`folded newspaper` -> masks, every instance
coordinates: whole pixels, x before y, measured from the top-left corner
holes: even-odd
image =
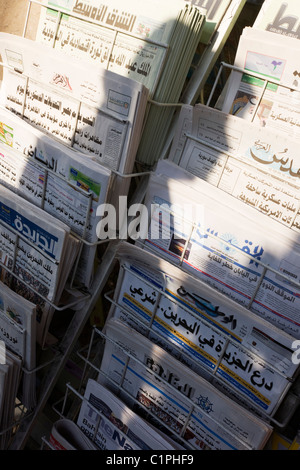
[[[66,418],[62,418],[54,423],[52,427],[49,441],[52,447],[56,450],[97,450],[97,449],[89,438],[79,428],[74,422]]]
[[[299,175],[300,161],[298,153],[299,145],[297,141],[281,133],[276,133],[271,129],[266,129],[254,123],[250,123],[237,117],[203,105],[184,106],[180,114],[172,147],[168,158],[189,172],[224,191],[246,204],[249,208],[253,208],[295,231],[299,232],[300,226],[300,218]]]
[[[24,117],[27,121],[66,144],[93,156],[95,160],[109,168],[124,173],[131,172],[140,138],[147,103],[148,91],[144,86],[134,81],[98,67],[92,64],[87,67],[80,60],[69,57],[61,51],[55,51],[33,41],[7,33],[0,33],[0,52],[3,63],[3,76],[0,97],[1,105]]]
[[[206,448],[217,450],[233,449],[246,450],[263,448],[272,431],[270,426],[231,400],[204,379],[197,375],[179,362],[163,349],[156,345],[139,333],[118,320],[110,318],[105,327],[106,341],[98,381],[113,391],[118,391],[120,396],[131,408],[137,403],[140,414],[144,410],[145,415],[151,417],[156,426],[177,437],[183,439],[187,448],[198,449]]]
[[[99,383],[92,379],[88,379],[86,388],[77,423],[79,427],[94,443],[98,449],[105,450],[174,450],[182,447],[175,443],[171,443],[171,440],[160,432],[158,432],[149,424],[141,418],[123,403],[120,399]]]
[[[14,425],[18,420],[16,413],[16,403],[18,402],[17,397],[20,384],[22,369],[22,362],[18,355],[5,348],[5,362],[1,357],[0,366],[0,449],[5,450],[7,449],[14,431]]]
[[[226,89],[222,111],[232,114],[248,121],[257,122],[260,126],[299,140],[299,108],[300,104],[299,93],[300,89],[299,74],[300,64],[299,60],[300,44],[295,38],[268,31],[247,27],[240,37],[234,62],[235,66],[241,68],[245,72],[232,71]]]
[[[19,392],[19,397],[23,405],[28,409],[32,409],[36,403],[36,377],[35,373],[36,361],[36,306],[16,293],[0,281],[0,338],[5,344],[6,348],[21,358],[23,370],[22,379],[22,386]]]
[[[211,382],[241,404],[264,416],[273,415],[282,401],[298,371],[298,365],[293,363],[293,337],[260,318],[209,286],[159,257],[126,242],[122,242],[116,253],[120,266],[113,302],[107,319],[117,318],[146,336],[171,354],[186,366]]]
[[[297,234],[256,211],[245,211],[245,205],[219,189],[185,171],[169,161],[161,161],[157,166],[156,172],[151,176],[145,202],[149,216],[149,229],[144,240],[138,238],[137,243],[173,262],[250,310],[296,338],[300,338],[299,297],[299,284],[300,248]]]
[[[0,236],[1,258],[1,281],[10,286],[15,292],[37,305],[37,340],[43,345],[53,310],[57,306],[78,253],[79,243],[71,234],[68,226],[49,214],[45,221],[45,214],[43,210],[4,187],[0,185],[0,219],[1,231]]]

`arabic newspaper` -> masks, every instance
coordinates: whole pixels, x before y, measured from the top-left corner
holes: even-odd
[[[4,109],[0,109],[0,180],[2,184],[63,222],[69,226],[73,234],[91,243],[98,242],[96,227],[101,217],[96,215],[98,206],[109,201],[109,193],[114,178],[110,170],[99,164],[86,155],[71,149],[54,140],[12,113]],[[95,256],[96,245],[87,247],[84,243],[75,279],[77,284],[89,286],[92,278],[93,270],[93,260]]]
[[[262,30],[246,27],[240,37],[234,65],[245,70],[245,74],[234,70],[230,75],[223,103],[222,111],[259,124],[265,128],[280,132],[295,139],[299,139],[299,85],[298,75],[299,65],[297,61],[299,44],[294,38]],[[247,74],[248,71],[257,74],[254,76]],[[267,84],[264,80],[271,80]]]
[[[256,211],[245,211],[245,205],[231,196],[194,176],[169,161],[161,161],[150,179],[145,203],[149,213],[149,230],[145,240],[137,240],[137,243],[159,254],[189,272],[260,316],[288,332],[291,336],[298,337],[300,333],[299,326],[299,246],[297,235],[287,228],[270,219]]]
[[[146,88],[134,81],[94,66],[84,67],[81,61],[54,50],[46,48],[41,44],[13,35],[1,33],[0,50],[4,64],[0,100],[2,106],[24,117],[27,121],[66,144],[82,152],[93,156],[96,161],[111,169],[124,173],[132,171],[136,151],[139,142],[148,95]]]
[[[297,39],[300,39],[299,21],[299,2],[296,0],[264,0],[259,12],[253,25],[254,28],[266,30],[277,34],[284,35]]]
[[[289,385],[298,368],[292,361],[293,350],[292,346],[293,338],[247,310],[213,289],[157,256],[123,242],[118,250],[117,255],[120,261],[120,269],[114,298],[115,302],[112,306],[108,318],[117,318],[146,336],[174,356],[188,367],[218,386],[218,379],[231,386],[230,397],[266,415],[273,415],[282,398],[289,389]]]
[[[135,0],[127,2],[125,11],[122,3],[118,0],[105,4],[97,5],[95,0],[87,0],[69,5],[68,13],[78,16],[70,19],[70,15],[64,15],[59,27],[62,37],[63,45],[70,54],[77,54],[76,49],[86,50],[89,61],[103,62],[103,65],[123,76],[128,76],[147,87],[152,101],[159,102],[158,107],[154,102],[150,102],[147,112],[146,120],[137,154],[137,161],[151,168],[157,160],[173,116],[174,107],[169,104],[178,102],[205,25],[205,16],[200,8],[181,0],[160,2],[157,0],[141,4]],[[55,37],[59,38],[59,34],[55,36],[53,30],[54,23],[45,18],[41,20],[39,29],[40,33],[39,38],[52,43]],[[114,42],[110,45],[109,33],[105,33],[98,42],[91,41],[92,37],[91,27],[95,33],[96,23],[111,30],[110,34],[115,33]],[[83,25],[78,17],[91,22],[92,26],[87,26],[86,33]],[[50,16],[55,14],[44,9],[43,15]],[[127,29],[132,30],[130,36],[123,33]],[[97,50],[95,59],[91,59],[95,52],[94,45]],[[67,25],[72,28],[72,32],[64,26]]]
[[[10,287],[17,293],[37,305],[37,340],[43,342],[51,316],[52,307],[47,302],[58,303],[77,255],[79,247],[79,243],[70,233],[69,227],[49,214],[45,220],[44,211],[1,185],[0,187],[0,198],[1,202],[0,211],[1,231],[0,236],[1,258],[1,280],[6,284],[10,281]],[[6,267],[15,275],[10,274]]]
[[[15,354],[7,349],[5,350],[5,363],[0,363],[0,375],[4,375],[4,385],[1,414],[0,425],[0,450],[6,450],[13,432],[12,423],[14,422],[15,412],[15,403],[20,383],[22,364],[21,359]]]
[[[110,70],[122,76],[131,78],[147,87],[153,96],[167,53],[167,46],[176,21],[178,13],[183,7],[184,3],[180,0],[164,2],[162,5],[158,0],[141,3],[134,0],[126,3],[126,11],[121,0],[115,0],[100,4],[94,0],[87,0],[83,2],[73,2],[65,7],[65,12],[61,17],[56,30],[59,13],[50,8],[54,6],[52,1],[49,8],[42,8],[39,23],[36,40],[56,49],[64,51],[71,55],[99,64],[102,68]],[[45,6],[51,2],[44,1]]]
[[[36,404],[36,386],[34,370],[36,366],[36,306],[14,292],[6,285],[0,282],[0,337],[8,349],[12,351],[20,357],[25,371],[23,375],[23,383],[21,393],[21,401],[29,410]]]
[[[153,343],[142,335],[115,319],[111,319],[106,323],[105,334],[117,344],[106,341],[101,367],[101,372],[98,377],[98,381],[113,391],[118,387],[123,376],[122,386],[118,395],[132,407],[135,399],[140,403],[140,409],[144,409],[149,412],[163,422],[165,427],[176,436],[182,435],[188,446],[197,449],[205,448],[214,449],[233,449],[262,448],[270,435],[271,427],[232,401],[201,377],[196,375],[161,348]],[[124,368],[128,358],[127,352],[130,353],[128,367]]]
[[[177,126],[177,139],[174,143],[169,155],[169,159],[194,175],[208,182],[269,217],[299,233],[300,226],[299,211],[299,191],[300,161],[298,155],[298,145],[297,141],[254,124],[241,120],[237,117],[203,105],[189,106],[182,113]]]
[[[89,379],[86,388],[77,423],[80,428],[94,443],[98,449],[105,450],[171,450],[178,449],[179,446],[161,433],[156,431],[153,427],[141,418],[123,403],[121,399],[93,379]]]

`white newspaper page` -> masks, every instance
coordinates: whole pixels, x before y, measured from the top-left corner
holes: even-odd
[[[300,83],[298,77],[299,64],[297,60],[300,49],[299,43],[293,38],[251,28],[245,28],[240,38],[234,65],[245,70],[245,74],[233,70],[230,76],[222,110],[246,120],[256,122],[262,127],[283,133],[287,136],[299,139],[299,87]],[[249,75],[247,71],[255,73],[256,77]],[[264,79],[271,80],[265,83]]]
[[[0,338],[5,343],[6,347],[15,353],[22,359],[25,370],[23,377],[23,386],[21,394],[21,399],[23,404],[30,409],[36,404],[36,377],[33,371],[36,366],[36,306],[14,292],[6,285],[0,282]]]
[[[63,143],[91,156],[98,162],[111,169],[123,172],[131,171],[142,128],[148,93],[146,88],[134,81],[92,65],[84,67],[81,61],[54,50],[46,48],[41,44],[12,35],[1,33],[0,50],[4,64],[0,99],[1,105],[19,114],[38,128],[49,133]],[[13,71],[8,67],[13,67],[25,75]],[[25,76],[29,77],[28,83]]]
[[[71,56],[76,57],[89,63],[93,63],[98,65],[105,70],[110,70],[122,76],[130,78],[146,86],[149,90],[150,94],[154,93],[157,84],[157,80],[163,65],[166,56],[167,50],[166,46],[147,40],[147,35],[143,38],[136,37],[107,27],[87,22],[83,19],[73,17],[69,15],[63,14],[59,24],[58,31],[55,36],[56,23],[58,19],[58,13],[53,10],[47,9],[43,9],[41,16],[39,29],[37,35],[37,41],[61,51]]]
[[[235,449],[262,448],[270,431],[270,427],[236,404],[203,379],[190,371],[161,348],[155,345],[148,339],[116,320],[111,320],[106,326],[106,335],[118,344],[114,346],[110,341],[106,341],[101,369],[113,381],[119,385],[123,372],[125,376],[122,388],[141,403],[141,408],[160,418],[168,429],[176,436],[183,430],[182,437],[195,449],[207,448],[212,449]],[[97,381],[104,382],[107,387],[116,387],[100,373]],[[129,359],[129,368],[124,369],[127,356],[125,351],[130,352],[133,357],[138,359],[141,363],[133,359]],[[124,400],[127,395],[120,390]],[[133,401],[128,396],[127,401]]]
[[[278,34],[283,35],[297,39],[300,39],[300,15],[299,2],[296,0],[264,0],[259,12],[253,25],[254,28],[269,31]]]
[[[40,207],[44,206],[45,210],[64,222],[76,233],[89,241],[97,241],[96,225],[99,220],[96,215],[98,205],[107,202],[108,194],[112,178],[111,171],[96,162],[83,153],[74,151],[47,136],[41,131],[31,126],[19,117],[4,109],[0,109],[0,124],[3,131],[0,140],[4,145],[0,144],[0,178],[3,184],[24,197],[31,202]],[[91,212],[87,213],[90,197],[91,199]],[[82,234],[87,221],[88,221],[86,233]],[[43,198],[44,189],[47,195]]]
[[[204,377],[212,378],[212,374],[223,379],[247,400],[247,405],[253,404],[258,410],[271,414],[288,388],[290,377],[296,373],[298,366],[292,363],[293,350],[292,346],[293,338],[248,311],[229,299],[166,262],[136,246],[132,249],[124,245],[119,254],[121,265],[115,296],[117,307],[112,306],[110,315],[123,321],[146,336],[169,352],[187,366]],[[219,362],[223,353],[223,359]]]
[[[171,162],[163,162],[162,166],[158,165],[158,173],[164,166],[163,175],[153,175],[150,180],[146,202],[151,219],[149,225],[148,237],[143,244],[149,249],[159,254],[210,285],[295,337],[299,336],[299,308],[298,303],[299,281],[299,245],[295,233],[271,220],[266,221],[265,217],[256,211],[246,213],[243,204],[223,192],[219,192],[209,184],[194,177],[195,181],[175,164],[173,172]],[[171,178],[172,170],[176,180]],[[272,240],[269,235],[271,231]]]
[[[169,441],[136,414],[119,398],[93,379],[89,379],[86,388],[77,423],[80,428],[95,444],[100,450],[174,450],[177,446],[172,446]]]
[[[152,96],[155,91],[157,82],[167,55],[167,47],[179,12],[184,6],[184,2],[178,0],[162,4],[157,1],[144,3],[143,6],[135,1],[127,2],[125,11],[119,0],[100,5],[94,0],[88,0],[84,2],[73,2],[59,20],[59,13],[52,8],[43,8],[41,13],[36,40],[58,50],[62,50],[68,54],[99,65],[104,69],[112,70],[122,76],[131,78],[147,87]],[[48,6],[55,8],[52,1]],[[58,21],[58,30],[56,30]]]

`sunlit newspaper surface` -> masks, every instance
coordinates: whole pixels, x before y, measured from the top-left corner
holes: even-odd
[[[66,224],[75,235],[91,243],[96,243],[98,239],[96,229],[100,216],[96,215],[98,206],[108,202],[109,192],[113,182],[113,176],[110,170],[99,164],[85,154],[73,150],[56,141],[11,112],[0,108],[0,180],[2,184]],[[76,274],[76,281],[89,287],[93,271],[93,260],[95,256],[96,246],[88,246],[84,244],[81,255],[80,262]]]
[[[36,403],[36,377],[33,371],[36,366],[36,306],[13,291],[0,281],[0,337],[8,349],[12,351],[20,357],[25,371],[22,378],[22,384],[20,392],[21,402],[30,410]]]
[[[120,263],[120,269],[114,298],[116,303],[112,305],[109,316],[119,319],[146,336],[169,352],[192,370],[218,385],[218,379],[227,385],[227,393],[243,404],[267,415],[273,414],[280,403],[282,398],[289,389],[290,381],[297,371],[298,365],[292,362],[293,349],[292,348],[293,338],[247,310],[213,289],[166,261],[137,247],[123,242],[117,253]]]
[[[255,122],[267,129],[272,129],[299,140],[299,106],[300,102],[299,89],[300,85],[299,78],[300,63],[298,58],[300,49],[299,41],[291,37],[249,27],[244,29],[240,37],[234,65],[243,69],[244,73],[233,71],[230,76],[222,110],[246,120]],[[246,72],[255,73],[254,77]],[[271,80],[265,83],[264,79]]]
[[[4,63],[0,97],[1,105],[22,116],[29,122],[45,132],[49,133],[58,140],[82,152],[90,155],[98,162],[113,170],[124,172],[131,171],[133,164],[143,122],[148,93],[146,88],[134,81],[92,65],[87,67],[78,60],[34,42],[17,36],[1,33],[0,52]]]
[[[154,92],[168,52],[168,44],[179,12],[185,4],[180,0],[164,2],[155,1],[140,3],[135,0],[127,2],[125,10],[123,3],[119,0],[101,3],[94,0],[87,0],[83,2],[74,1],[64,5],[64,14],[59,21],[59,14],[54,8],[63,6],[52,2],[43,1],[44,6],[48,4],[49,8],[42,8],[38,27],[36,40],[57,50],[61,50],[71,55],[99,65],[104,69],[110,70],[122,76],[131,78],[147,87],[152,95]]]

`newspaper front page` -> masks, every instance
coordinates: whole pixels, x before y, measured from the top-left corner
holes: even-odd
[[[105,334],[118,344],[106,341],[102,363],[98,381],[114,391],[121,385],[121,379],[124,375],[120,396],[123,400],[127,400],[129,406],[133,406],[136,399],[141,404],[140,408],[160,419],[166,428],[176,436],[181,436],[191,447],[199,450],[203,448],[214,449],[237,449],[262,448],[271,431],[271,427],[232,401],[203,379],[193,373],[165,351],[137,332],[117,320],[111,319],[106,325]],[[126,366],[128,357],[126,352],[131,354],[127,368]]]
[[[4,63],[0,99],[1,105],[22,116],[33,125],[67,145],[92,156],[96,161],[113,170],[124,172],[132,171],[136,151],[139,142],[148,95],[147,89],[136,82],[109,71],[105,71],[96,66],[83,67],[81,60],[71,59],[66,54],[51,50],[40,44],[9,34],[1,33],[0,52]]]
[[[156,431],[153,427],[135,413],[118,397],[93,379],[89,379],[87,385],[77,421],[77,424],[84,433],[94,442],[98,449],[105,450],[173,450],[180,447],[176,443],[172,444],[168,438],[161,433]]]
[[[230,76],[223,104],[222,111],[239,117],[248,121],[252,121],[267,129],[282,133],[289,137],[299,140],[299,63],[296,59],[299,55],[299,43],[294,38],[248,27],[244,29],[240,37],[234,65],[244,70],[244,72],[233,71]],[[256,75],[247,74],[248,71]]]
[[[12,351],[22,359],[22,363],[24,370],[22,379],[23,383],[20,395],[22,403],[30,410],[36,403],[36,383],[34,370],[36,366],[36,306],[14,292],[6,285],[0,282],[0,337],[8,349]]]
[[[272,220],[266,220],[263,214],[246,212],[244,204],[205,182],[167,161],[162,161],[158,165],[155,173],[150,179],[146,200],[149,217],[149,229],[145,239],[136,242],[155,252],[191,273],[252,311],[295,337],[299,337],[299,309],[298,305],[299,279],[299,245],[297,235],[285,227]]]
[[[98,240],[96,228],[100,218],[97,214],[97,207],[109,201],[109,192],[114,181],[114,177],[111,171],[93,160],[87,155],[64,146],[12,113],[4,109],[0,109],[1,134],[0,139],[0,179],[2,184],[63,222],[67,225],[76,236],[94,245],[89,246],[83,244],[80,260],[76,274],[76,282],[87,287],[90,285],[93,273],[93,264],[96,248],[95,244]]]
[[[71,55],[98,64],[104,69],[108,69],[122,76],[131,78],[147,87],[151,96],[155,91],[168,50],[168,44],[179,12],[185,4],[181,0],[171,1],[162,3],[157,1],[146,2],[142,4],[134,0],[127,2],[125,11],[121,0],[115,0],[99,4],[94,0],[87,0],[83,2],[73,2],[65,6],[65,12],[60,18],[58,12],[51,8],[60,7],[52,2],[43,1],[44,6],[49,4],[49,8],[42,8],[36,40],[58,50],[62,50]]]
[[[261,29],[278,34],[283,35],[297,39],[300,39],[300,17],[299,2],[296,0],[264,0],[259,12],[253,25],[254,29]]]
[[[192,174],[208,182],[269,217],[290,228],[294,231],[299,232],[300,224],[299,213],[299,189],[300,161],[298,155],[298,145],[297,141],[272,131],[209,107],[200,104],[183,111],[177,127],[177,139],[169,155],[169,159]]]

